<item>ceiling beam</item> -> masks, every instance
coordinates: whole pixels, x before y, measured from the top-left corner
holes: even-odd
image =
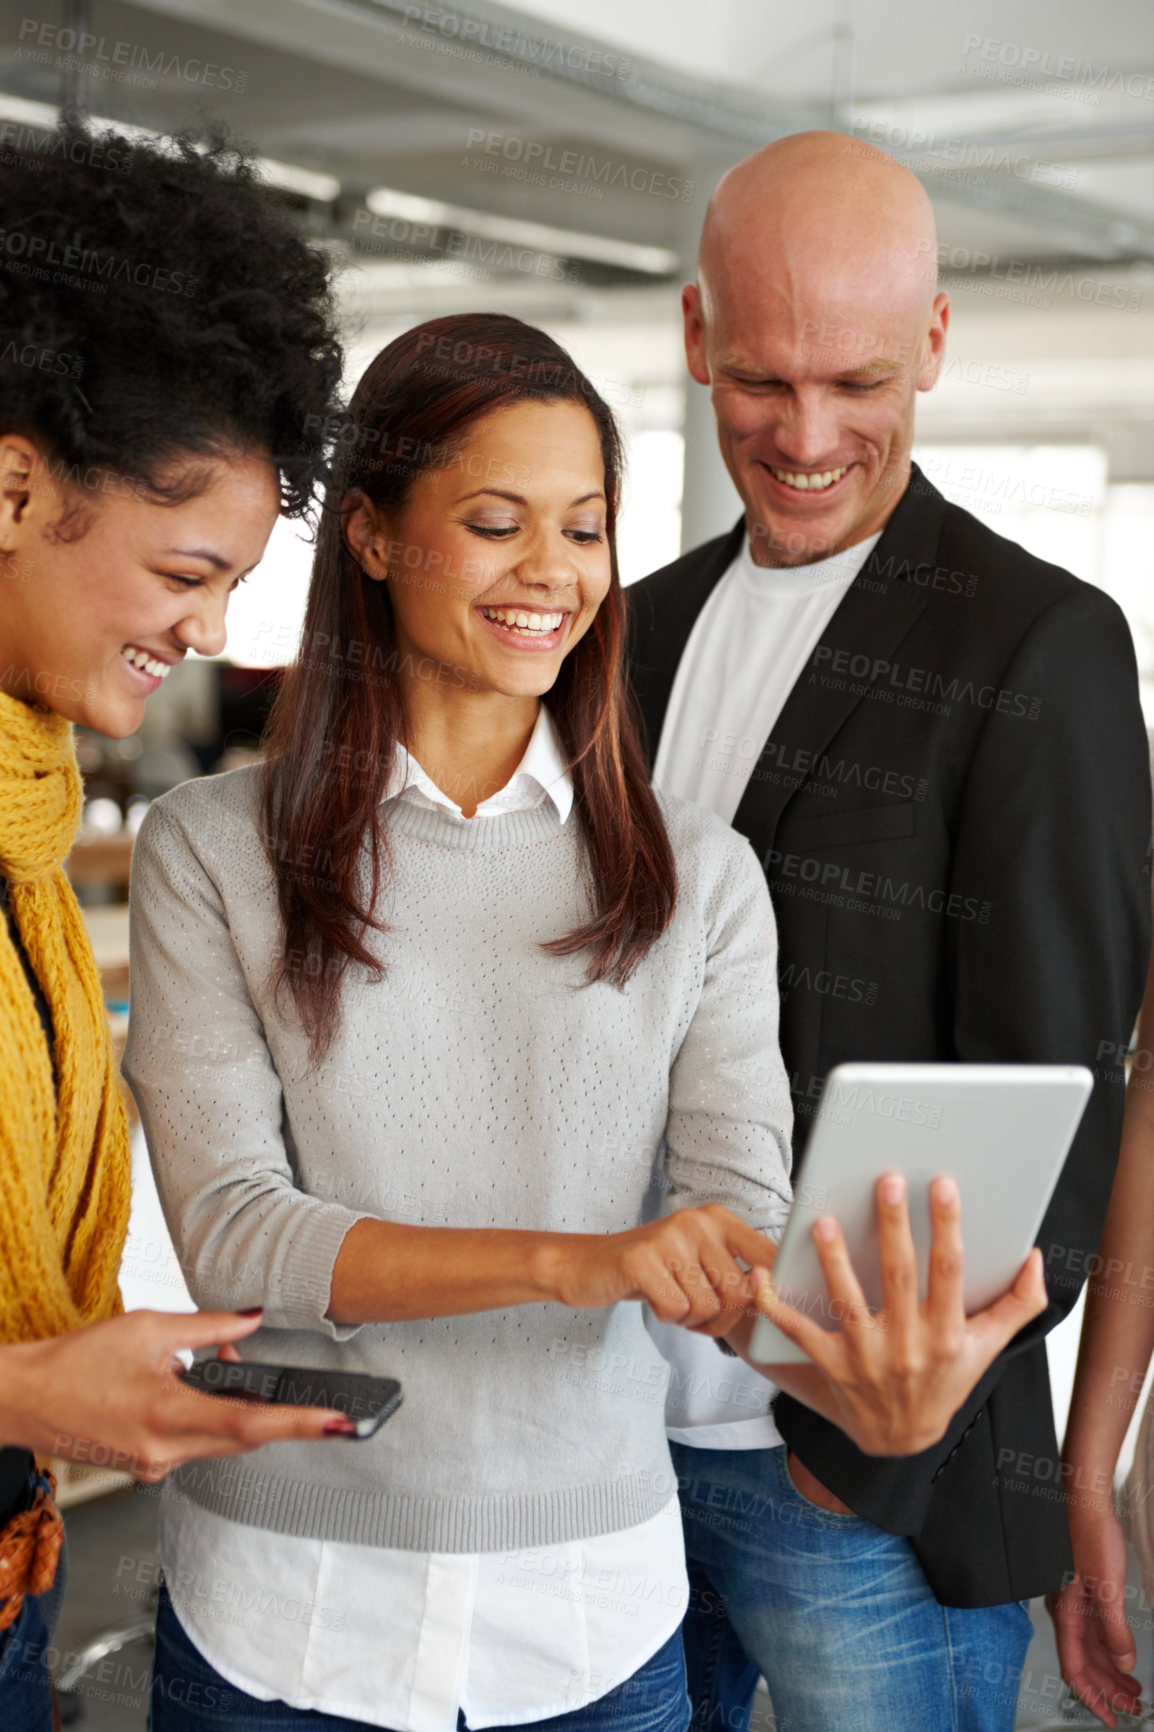
[[[426,91],[474,112],[479,108],[478,61],[489,71],[487,101],[500,126],[572,128],[593,142],[689,165],[733,145],[750,149],[790,132],[830,124],[854,138],[869,137],[867,124],[836,123],[821,105],[782,105],[737,84],[697,79],[624,52],[577,31],[534,19],[489,0],[470,0],[449,14],[405,0],[137,0],[149,11],[183,17],[253,40],[269,43]],[[923,178],[929,191],[954,204],[1018,220],[1060,237],[1063,248],[1105,262],[1154,259],[1154,221],[982,163],[985,145],[968,139],[958,142],[976,158],[964,174],[953,156],[881,146]],[[435,21],[451,17],[455,29],[449,37]],[[1030,144],[1016,139],[1025,158]]]

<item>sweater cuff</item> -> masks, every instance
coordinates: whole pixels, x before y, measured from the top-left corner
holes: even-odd
[[[311,1207],[297,1225],[292,1242],[265,1304],[264,1326],[319,1332],[340,1343],[355,1336],[365,1324],[336,1324],[326,1316],[331,1300],[333,1270],[340,1248],[348,1232],[363,1216],[338,1205],[323,1205]]]

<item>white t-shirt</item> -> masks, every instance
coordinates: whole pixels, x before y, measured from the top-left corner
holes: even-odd
[[[695,623],[677,669],[655,761],[653,781],[658,788],[704,805],[731,824],[755,766],[791,691],[830,619],[880,538],[880,533],[819,562],[799,567],[765,568],[754,565],[747,534],[734,561],[715,587]],[[769,1408],[777,1387],[742,1362],[723,1358],[713,1340],[649,1320],[650,1330],[672,1367],[666,1413],[669,1438],[701,1448],[747,1449],[774,1447],[783,1443]]]
[[[822,633],[881,535],[876,535],[818,563],[792,568],[764,568],[753,564],[747,535],[734,562],[716,585],[694,625],[677,669],[652,776],[655,786],[699,803],[731,823],[764,744]]]

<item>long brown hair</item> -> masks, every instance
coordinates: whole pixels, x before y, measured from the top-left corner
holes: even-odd
[[[403,505],[412,483],[458,450],[471,424],[492,410],[523,399],[580,403],[597,427],[604,465],[611,586],[588,631],[563,662],[548,702],[573,780],[593,916],[586,924],[542,947],[559,956],[590,950],[587,978],[624,984],[672,918],[676,895],[675,862],[626,697],[623,673],[624,610],[614,540],[624,461],[614,414],[565,351],[545,333],[505,314],[467,314],[433,319],[406,332],[377,354],[354,392],[348,418],[330,428],[337,454],[315,555],[300,652],[279,693],[266,731],[267,763],[263,800],[266,847],[276,872],[283,933],[274,973],[278,992],[288,991],[309,1038],[314,1062],[322,1056],[338,1023],[341,982],[353,962],[380,976],[384,964],[367,948],[368,933],[388,931],[374,909],[390,868],[387,836],[376,815],[404,723],[392,610],[386,584],[368,579],[346,541],[346,518],[362,496],[387,513]]]

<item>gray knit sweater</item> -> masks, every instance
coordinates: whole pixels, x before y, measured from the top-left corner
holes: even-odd
[[[663,1146],[668,1207],[718,1201],[778,1237],[788,1206],[789,1094],[778,1050],[774,923],[764,878],[750,845],[707,811],[677,799],[662,800],[680,877],[675,918],[624,989],[584,983],[585,957],[552,958],[537,947],[588,917],[576,814],[562,827],[551,805],[464,824],[439,811],[396,800],[383,807],[395,866],[385,902],[387,977],[349,979],[338,1032],[320,1068],[310,1074],[305,1037],[291,1013],[274,1005],[268,982],[279,931],[274,879],[258,831],[259,768],[183,784],[151,808],[136,843],[132,887],[132,1014],[125,1069],[141,1112],[166,1217],[192,1294],[202,1307],[266,1307],[261,1329],[244,1343],[247,1358],[398,1376],[405,1405],[369,1443],[280,1443],[253,1456],[187,1467],[174,1476],[180,1491],[214,1512],[281,1532],[416,1550],[471,1552],[556,1543],[629,1527],[657,1513],[673,1487],[662,1416],[667,1369],[645,1329],[639,1302],[583,1311],[545,1303],[440,1319],[345,1327],[326,1321],[334,1261],[347,1230],[366,1215],[412,1224],[612,1233],[636,1225]],[[323,859],[295,864],[324,876]]]

